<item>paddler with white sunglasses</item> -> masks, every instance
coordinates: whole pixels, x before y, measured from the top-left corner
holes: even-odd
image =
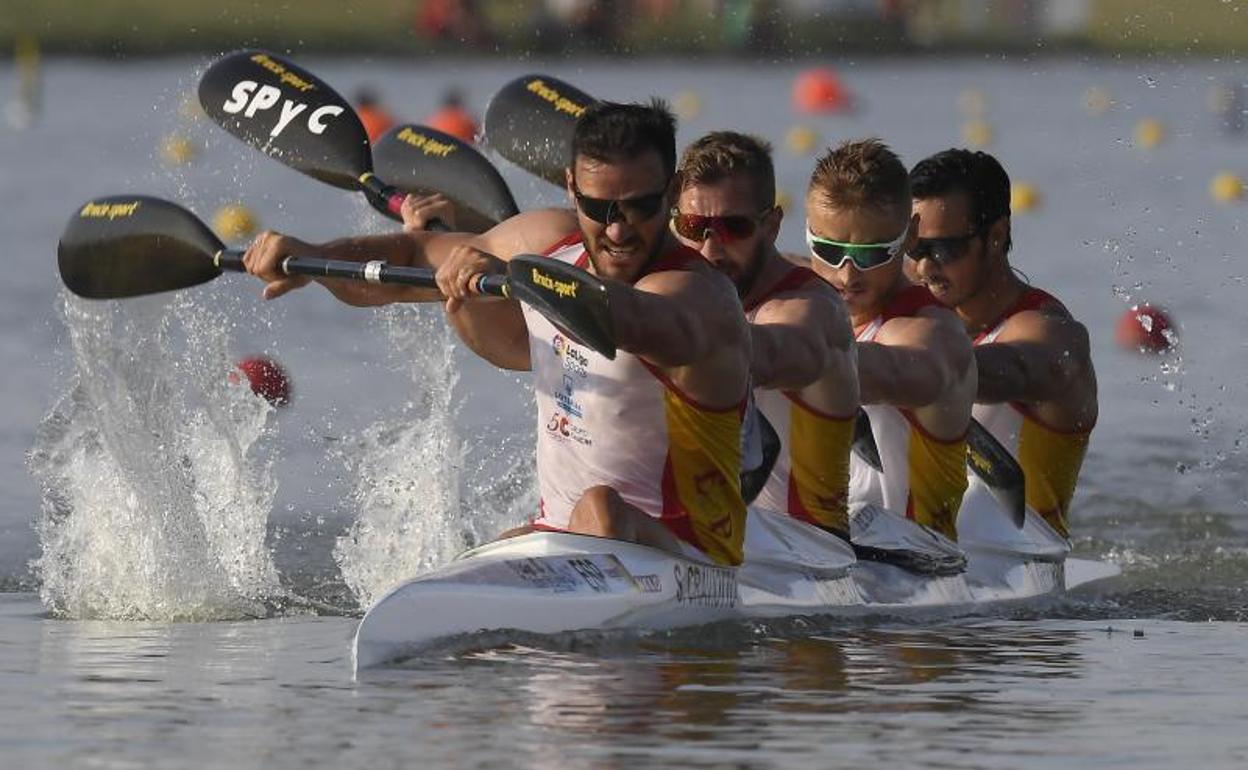
[[[972,344],[957,316],[939,303],[926,287],[910,283],[903,271],[904,256],[917,242],[919,217],[913,213],[908,171],[895,153],[877,139],[844,143],[822,156],[813,172],[806,200],[808,244],[812,270],[836,289],[848,307],[857,342],[860,397],[871,422],[884,472],[852,455],[850,479],[851,534],[860,559],[873,557],[872,550],[879,546],[881,560],[890,562],[897,551],[913,550],[917,561],[904,567],[941,574],[951,572],[962,559],[956,546],[956,518],[966,486],[967,435],[978,380]],[[898,541],[914,544],[912,549],[898,548]]]

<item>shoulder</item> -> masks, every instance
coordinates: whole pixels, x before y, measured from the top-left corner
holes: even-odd
[[[501,222],[477,238],[487,250],[503,258],[523,253],[543,253],[573,233],[579,234],[575,213],[570,210],[558,209],[540,209],[521,213]]]
[[[1089,346],[1088,332],[1085,326],[1074,318],[1061,304],[1057,304],[1018,312],[1009,318],[996,339],[996,343],[1025,342],[1059,345],[1068,350],[1087,350]]]

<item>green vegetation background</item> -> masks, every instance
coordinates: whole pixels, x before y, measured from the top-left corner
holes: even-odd
[[[483,0],[480,4],[497,34],[496,43],[484,49],[452,42],[432,43],[414,34],[417,3],[409,0],[87,0],[0,0],[0,49],[11,49],[20,37],[34,37],[45,52],[111,56],[220,51],[251,45],[298,52],[489,55],[560,50],[566,41],[537,37],[528,21],[538,3]],[[1079,49],[1127,53],[1235,54],[1248,43],[1248,2],[1242,11],[1239,0],[1092,0],[1091,21],[1083,34],[1060,40],[1037,41],[990,30],[973,38],[961,37],[951,28],[936,46],[967,50],[1010,48],[1032,51]],[[771,47],[753,52],[777,58],[876,52],[891,53],[927,50],[908,41],[900,28],[861,18],[779,26]],[[601,53],[681,55],[736,51],[731,20],[709,19],[698,7],[685,4],[675,17],[660,25],[642,20],[628,26],[615,50]],[[571,51],[588,51],[573,44]]]

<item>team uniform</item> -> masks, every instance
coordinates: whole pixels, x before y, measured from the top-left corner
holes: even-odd
[[[885,404],[863,405],[869,417],[884,470],[882,474],[857,456],[851,456],[849,498],[853,507],[872,504],[906,517],[952,540],[957,539],[955,522],[967,484],[965,435],[952,440],[937,439],[925,430],[911,410]],[[893,318],[916,316],[920,309],[930,306],[942,307],[926,287],[915,285],[904,289],[880,315],[855,329],[858,342],[873,342],[884,323]]]
[[[1024,403],[1012,402],[996,404],[974,404],[973,415],[988,431],[1012,453],[1024,471],[1026,505],[1039,515],[1061,536],[1068,537],[1068,514],[1091,431],[1063,431],[1047,425]],[[1010,318],[1021,312],[1054,307],[1065,308],[1055,297],[1038,288],[1028,288],[991,328],[973,339],[975,345],[995,343]]]
[[[827,414],[804,402],[797,392],[756,389],[754,395],[757,407],[775,430],[780,440],[781,450],[763,489],[754,503],[759,508],[784,513],[832,532],[845,540],[849,539],[848,498],[850,445],[853,439],[854,415]],[[763,304],[777,295],[799,289],[818,277],[807,268],[794,267],[765,294],[746,307],[747,318],[752,322]]]
[[[533,526],[540,529],[566,530],[573,508],[586,490],[596,485],[609,485],[626,501],[660,520],[682,541],[718,563],[736,565],[742,558],[746,511],[739,480],[746,392],[738,404],[723,409],[707,407],[684,393],[655,366],[622,350],[612,361],[569,338],[535,310],[522,304],[529,335],[531,364],[538,415],[537,465],[541,505]],[[647,272],[684,269],[703,260],[696,251],[677,244],[648,267]],[[584,268],[589,261],[579,232],[552,246],[546,256]]]

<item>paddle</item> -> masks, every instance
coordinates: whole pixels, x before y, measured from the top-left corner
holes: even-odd
[[[234,136],[292,168],[338,188],[363,192],[373,207],[390,218],[401,221],[401,205],[406,193],[382,181],[373,172],[370,145],[365,129],[351,106],[334,90],[307,71],[273,53],[257,50],[243,50],[221,57],[204,72],[198,87],[199,102],[208,115]],[[434,222],[429,229],[447,229]]]
[[[413,124],[404,124],[393,128],[381,137],[373,148],[373,162],[376,175],[386,182],[404,190],[424,194],[438,192],[449,198],[456,206],[456,229],[467,232],[483,232],[498,223],[518,213],[517,205],[507,185],[491,162],[475,149],[457,138],[431,128]]]
[[[995,437],[976,420],[972,417],[967,434],[967,467],[983,481],[998,503],[1012,518],[1017,527],[1022,528],[1025,520],[1025,497],[1024,474],[1016,459]],[[860,408],[856,418],[851,449],[864,461],[878,472],[884,472],[880,454],[866,411]]]
[[[58,265],[63,282],[74,294],[91,299],[118,299],[187,288],[213,280],[225,271],[243,272],[242,251],[226,249],[218,237],[192,213],[174,203],[147,196],[114,196],[88,201],[70,219],[58,244]],[[475,287],[478,293],[519,299],[543,314],[562,331],[611,359],[616,355],[607,289],[602,281],[583,270],[543,257],[523,254],[509,261],[507,276],[483,276]],[[289,256],[282,265],[285,273],[437,288],[432,269],[388,265],[381,261],[360,262]]]
[[[518,78],[508,83],[494,95],[486,109],[483,132],[487,144],[506,159],[526,170],[560,187],[565,185],[564,170],[571,166],[571,149],[575,123],[584,110],[597,100],[573,86],[551,76],[534,74]]]
[[[877,443],[876,443],[868,414],[863,409],[859,408],[856,415],[851,446],[851,450],[877,472],[883,472],[883,466]]]
[[[1026,514],[1025,493],[1025,475],[1017,460],[993,435],[976,420],[972,418],[967,435],[968,448],[967,465],[985,484],[1000,506],[1012,517],[1015,524],[1019,529],[1023,528]]]

